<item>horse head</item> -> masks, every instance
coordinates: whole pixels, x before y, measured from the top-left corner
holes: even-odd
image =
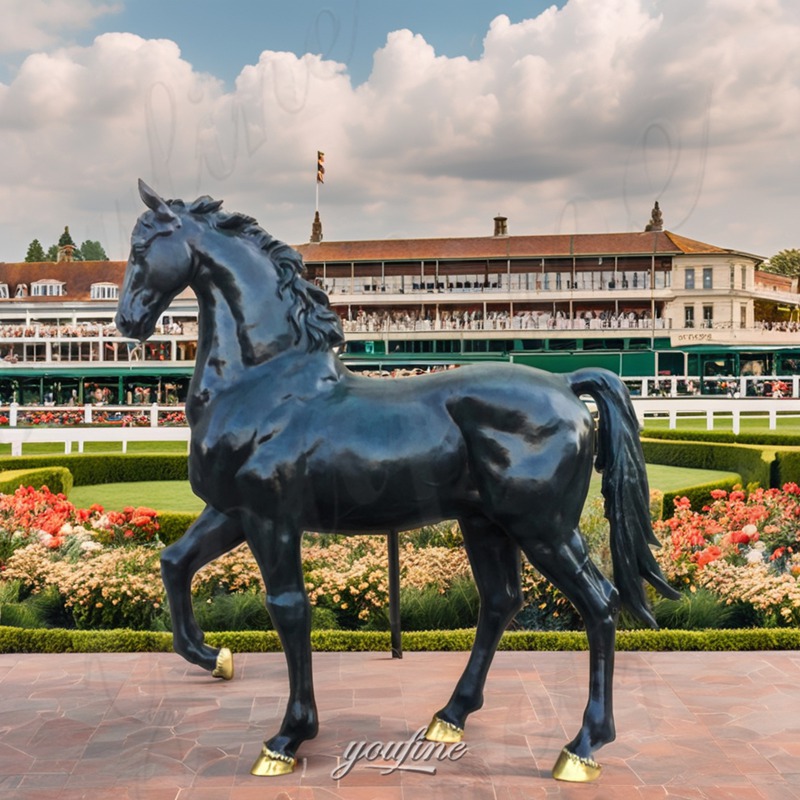
[[[192,227],[196,224],[189,215],[180,214],[183,204],[177,201],[167,202],[139,179],[139,193],[148,210],[139,217],[132,233],[130,252],[115,322],[118,329],[123,335],[143,341],[151,335],[160,316],[167,308],[176,295],[189,285],[195,265],[192,244]]]

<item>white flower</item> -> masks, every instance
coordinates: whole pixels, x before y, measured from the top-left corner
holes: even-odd
[[[747,563],[752,564],[761,563],[763,560],[763,544],[761,548],[755,547],[749,550],[746,556]]]
[[[64,523],[59,530],[59,534],[65,535],[69,535],[73,533],[73,526],[69,523]]]
[[[37,538],[40,544],[47,546],[51,541],[53,537],[48,533],[42,530],[38,530],[36,533]]]
[[[746,525],[742,528],[742,532],[752,537],[754,535],[758,532],[757,526],[751,523]]]
[[[95,540],[88,540],[81,543],[80,548],[84,552],[92,552],[104,549],[103,548],[103,545]]]

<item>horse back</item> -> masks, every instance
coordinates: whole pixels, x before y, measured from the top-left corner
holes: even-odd
[[[591,454],[591,417],[561,376],[508,365],[486,365],[406,379],[379,380],[347,374],[314,393],[296,397],[284,387],[281,398],[270,401],[268,384],[236,400],[239,413],[243,405],[260,407],[249,426],[222,426],[218,443],[212,444],[214,425],[207,429],[205,469],[216,470],[217,488],[225,485],[228,502],[264,513],[293,518],[293,524],[307,529],[336,531],[403,528],[501,507],[509,502],[529,504],[554,475],[564,486],[588,484]],[[217,415],[223,420],[228,414],[221,408]]]

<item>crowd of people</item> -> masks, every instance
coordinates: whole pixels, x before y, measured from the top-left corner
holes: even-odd
[[[513,315],[506,311],[490,311],[485,315],[479,310],[450,311],[442,309],[438,314],[413,310],[372,311],[367,313],[362,307],[352,319],[341,315],[344,332],[364,332],[368,333],[466,330],[471,331],[506,330],[600,330],[664,328],[664,319],[657,316],[654,327],[650,311],[600,312],[587,310],[570,314],[562,311],[520,311]]]
[[[95,323],[83,323],[76,325],[51,325],[38,323],[33,325],[0,325],[0,338],[71,338],[109,336],[119,336],[118,332],[113,324]]]
[[[800,322],[792,321],[756,321],[756,327],[762,330],[769,331],[788,332],[795,333],[800,332]]]
[[[75,324],[61,324],[57,325],[40,323],[30,324],[12,324],[0,325],[0,339],[41,339],[76,338],[117,337],[121,335],[113,323],[89,322]],[[173,335],[180,335],[184,332],[182,324],[176,320],[159,327],[159,333]]]

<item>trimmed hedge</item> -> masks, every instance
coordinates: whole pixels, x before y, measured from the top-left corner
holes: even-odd
[[[54,466],[65,467],[71,472],[76,486],[94,485],[103,483],[163,480],[186,480],[188,476],[188,457],[184,454],[101,454],[83,453],[83,454],[0,457],[0,469],[35,469]]]
[[[776,481],[775,486],[780,487],[789,482],[800,484],[800,450],[777,450],[777,461],[774,478]]]
[[[730,479],[723,479],[689,487],[683,490],[677,491],[665,492],[663,497],[661,515],[662,520],[665,516],[672,516],[674,509],[674,502],[676,498],[685,497],[689,499],[692,509],[698,510],[711,503],[712,499],[711,494],[713,490],[723,489],[729,492],[737,485],[742,484],[741,475]]]
[[[188,512],[166,512],[158,511],[159,532],[158,530],[159,538],[166,546],[178,540],[186,531],[199,515]]]
[[[716,630],[701,631],[649,630],[619,631],[615,648],[620,651],[739,651],[800,650],[800,628]],[[172,648],[172,634],[121,630],[103,631],[84,631],[57,629],[23,629],[0,626],[0,653],[169,652]],[[535,651],[581,651],[589,649],[584,632],[511,631],[503,634],[498,650]],[[387,632],[364,631],[311,631],[312,650],[323,652],[389,651],[391,635]],[[470,648],[474,639],[474,629],[450,631],[407,632],[403,634],[403,649],[409,651],[464,651]],[[234,652],[281,652],[279,637],[274,631],[208,633],[205,640],[212,646],[229,648]]]
[[[800,435],[783,433],[744,433],[734,434],[728,431],[686,430],[670,430],[650,428],[645,427],[641,433],[642,438],[681,441],[685,441],[756,445],[800,447]]]
[[[32,486],[37,489],[46,486],[52,493],[68,495],[73,485],[73,476],[68,468],[56,466],[46,466],[30,469],[19,469],[0,472],[0,494],[12,494],[21,486]]]
[[[773,485],[773,468],[777,474],[776,449],[747,445],[738,445],[692,441],[671,441],[648,439],[642,439],[642,445],[646,463],[702,469],[725,471],[740,474],[744,486],[753,483],[767,488]]]

